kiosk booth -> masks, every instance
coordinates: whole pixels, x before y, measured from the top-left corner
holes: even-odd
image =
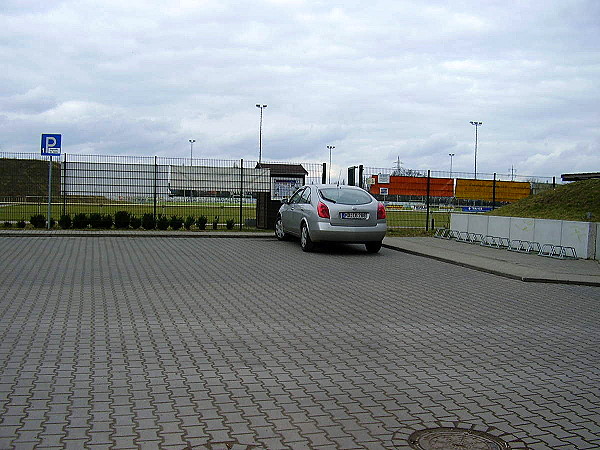
[[[284,198],[289,198],[296,189],[304,185],[308,173],[301,164],[257,163],[256,169],[268,169],[270,174],[270,179],[271,187],[270,192],[257,192],[256,215],[256,224],[257,228],[266,229],[274,229],[276,219],[278,211]]]

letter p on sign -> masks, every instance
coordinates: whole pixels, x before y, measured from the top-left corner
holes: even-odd
[[[61,134],[42,134],[41,145],[41,155],[50,156],[56,156],[61,154]]]

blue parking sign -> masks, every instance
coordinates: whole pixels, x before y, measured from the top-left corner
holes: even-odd
[[[61,153],[61,134],[42,134],[41,145],[41,155],[46,156],[59,156]]]

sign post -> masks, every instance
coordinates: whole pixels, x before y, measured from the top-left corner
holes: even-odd
[[[61,156],[61,134],[42,134],[41,143],[41,156],[49,156],[48,194],[47,230],[51,228],[51,210],[52,178],[52,156]]]

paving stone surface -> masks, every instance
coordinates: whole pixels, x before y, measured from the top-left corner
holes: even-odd
[[[303,254],[297,242],[254,239],[0,237],[0,449],[19,448],[241,448],[320,448],[407,448],[411,433],[436,426],[471,429],[501,437],[515,448],[600,448],[600,287],[524,283],[386,249],[375,255],[366,254],[362,246],[334,246]]]

